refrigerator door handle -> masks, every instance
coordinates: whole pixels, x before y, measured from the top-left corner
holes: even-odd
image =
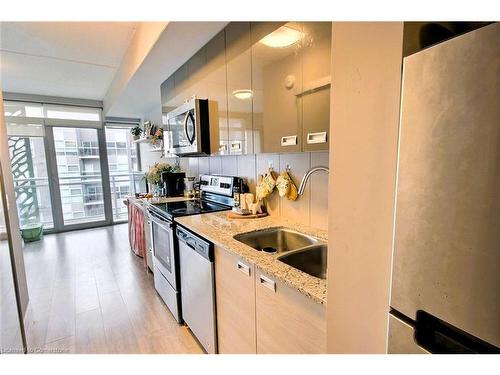
[[[500,354],[500,348],[486,342],[422,310],[417,310],[416,319],[414,327],[415,333],[414,337],[417,344],[428,352],[439,354],[470,354],[474,353],[485,354]]]

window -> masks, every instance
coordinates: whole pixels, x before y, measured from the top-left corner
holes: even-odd
[[[68,165],[67,168],[68,168],[68,172],[70,173],[74,172],[73,173],[77,172],[76,173],[80,172],[79,171],[79,166],[77,165]]]
[[[22,212],[30,213],[30,217],[25,219],[43,221],[45,228],[53,226],[52,215],[62,215],[63,227],[54,228],[60,231],[65,225],[104,220],[104,209],[99,152],[98,128],[102,128],[101,109],[89,107],[5,101],[4,106],[10,145],[12,154],[11,163],[19,171],[24,170],[29,171],[28,181],[24,176],[15,177],[15,184],[19,185],[16,192],[19,214],[22,219]],[[49,179],[45,159],[45,152],[51,153],[49,161],[55,157],[55,162],[59,181],[55,184]],[[59,193],[58,198],[61,202],[61,211],[54,211],[49,200],[57,183]],[[14,155],[22,145],[26,157],[22,157],[26,165],[18,165],[20,158]],[[85,201],[97,202],[98,209],[89,210]],[[26,140],[34,146],[30,150],[21,144]],[[44,141],[48,134],[53,135],[53,140]],[[44,163],[45,175],[36,172],[41,169]],[[94,187],[88,196],[87,190],[89,186]]]
[[[4,101],[4,112],[6,117],[28,117],[43,118],[43,108],[42,104],[34,103],[19,102],[9,101]]]
[[[8,139],[8,145],[10,157],[11,168],[14,184],[14,192],[21,226],[33,223],[43,223],[45,228],[52,228],[53,224],[52,207],[49,186],[49,174],[47,168],[43,137],[13,136],[9,134]]]
[[[104,200],[102,186],[98,144],[97,129],[81,128],[53,127],[54,142],[59,140],[64,143],[64,155],[57,155],[57,164],[62,201],[66,206],[63,211],[64,225],[104,220]],[[97,204],[101,209],[90,209]]]
[[[5,101],[5,113],[9,137],[27,138],[32,144],[36,143],[36,147],[31,147],[31,159],[36,173],[28,178],[35,180],[29,199],[38,203],[38,214],[47,227],[53,226],[52,215],[58,215],[59,219],[55,221],[58,230],[62,230],[65,226],[104,220],[105,205],[111,200],[114,220],[126,220],[127,210],[123,203],[124,196],[140,191],[145,191],[144,173],[139,172],[139,156],[137,152],[137,145],[133,140],[129,130],[134,124],[113,124],[103,129],[105,136],[102,136],[102,109],[82,106],[62,105]],[[110,180],[105,182],[110,184],[111,196],[104,196],[101,172],[100,143],[105,140]],[[45,152],[49,153],[47,159],[48,164],[56,163],[58,182],[53,182],[48,173],[37,175],[38,164],[45,163]],[[57,192],[60,203],[53,209],[49,199]],[[19,185],[19,194],[27,187]],[[17,184],[26,183],[19,180]]]
[[[131,126],[125,125],[114,125],[105,127],[107,154],[108,152],[108,166],[110,173],[110,183],[112,202],[114,220],[125,220],[127,217],[127,209],[123,202],[123,198],[128,195],[133,194],[137,191],[145,191],[145,183],[143,179],[143,173],[138,171],[138,167],[137,148],[130,133]]]
[[[75,106],[68,106],[48,104],[44,106],[45,117],[49,119],[76,120],[80,121],[84,121],[101,122],[101,112],[99,108],[94,108]]]
[[[70,189],[70,195],[73,196],[79,196],[83,193],[82,192],[81,188],[74,188]]]

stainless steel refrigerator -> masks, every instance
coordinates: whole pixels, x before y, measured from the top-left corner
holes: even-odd
[[[494,23],[424,50],[404,59],[394,244],[389,324],[388,353],[500,353],[500,94],[500,23]]]

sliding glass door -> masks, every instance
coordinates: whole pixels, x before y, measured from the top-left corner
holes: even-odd
[[[53,135],[53,142],[55,150],[60,200],[62,210],[64,226],[100,221],[105,221],[105,209],[102,180],[98,133],[97,129],[62,127],[54,127],[52,131]]]

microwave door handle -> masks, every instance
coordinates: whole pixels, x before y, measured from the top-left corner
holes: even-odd
[[[187,123],[189,115],[189,111],[187,112],[186,113],[186,114],[184,118],[183,125],[184,129],[184,133],[187,140],[189,141],[189,138],[187,128]]]
[[[191,145],[192,145],[194,141],[194,136],[192,140],[188,133],[188,120],[191,115],[192,114],[188,111],[184,119],[184,131],[186,138]]]
[[[184,121],[184,130],[186,138],[191,145],[194,143],[195,137],[195,127],[193,128],[194,130],[193,136],[191,137],[189,136],[188,131],[188,121],[190,117],[193,117],[190,111],[189,110],[186,114]],[[194,120],[193,118],[193,122],[194,124]]]

